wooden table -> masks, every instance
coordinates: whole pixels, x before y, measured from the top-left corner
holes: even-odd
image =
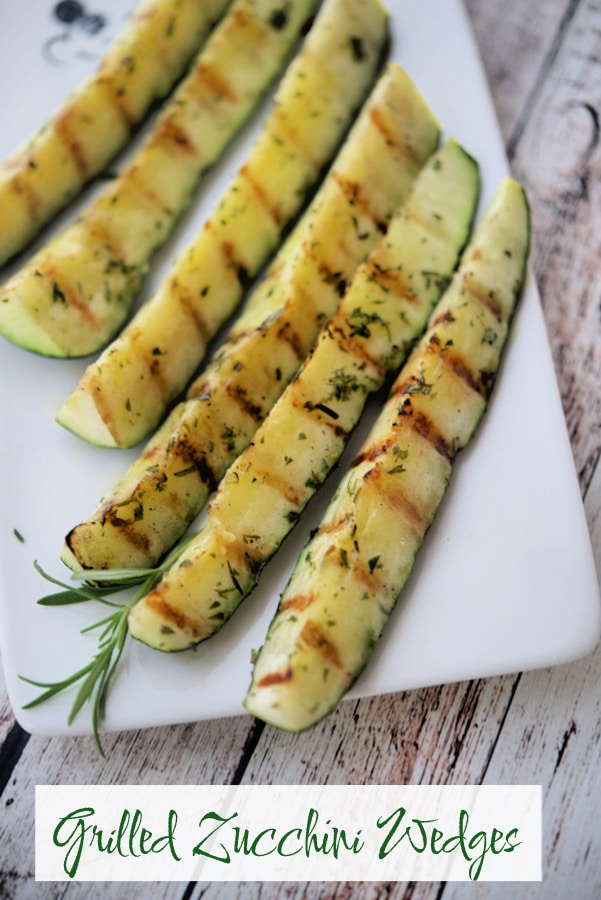
[[[544,880],[542,885],[381,884],[324,886],[322,897],[501,898],[573,898],[579,900],[601,896],[601,832],[598,815],[601,786],[601,649],[585,659],[558,668],[344,703],[324,724],[300,737],[287,736],[245,717],[106,737],[107,759],[99,759],[91,739],[45,739],[28,737],[15,722],[5,697],[0,709],[0,865],[0,896],[9,898],[56,897],[119,898],[316,897],[318,885],[291,884],[284,886],[198,884],[122,885],[36,885],[33,880],[33,788],[35,784],[110,783],[158,784],[299,783],[542,784],[544,803]],[[601,339],[599,298],[601,291],[601,147],[599,142],[601,83],[601,4],[595,0],[466,0],[485,63],[513,172],[526,184],[533,212],[533,264],[539,285],[576,466],[597,559],[601,566],[601,390]]]

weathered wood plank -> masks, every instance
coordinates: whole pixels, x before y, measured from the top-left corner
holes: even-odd
[[[353,784],[454,783],[457,760],[461,756],[475,779],[485,774],[490,748],[490,737],[501,725],[512,694],[514,676],[463,683],[354,701],[346,701],[331,715],[313,729],[299,735],[287,734],[271,727],[265,727],[244,775],[243,783]],[[358,740],[348,740],[350,734],[360,736]]]
[[[469,15],[493,96],[502,133],[506,143],[512,142],[514,133],[528,113],[530,98],[535,95],[546,74],[546,68],[561,46],[563,31],[573,14],[573,8],[579,0],[546,0],[545,4],[525,3],[521,0],[508,0],[502,4],[469,0],[464,1]]]
[[[601,222],[598,215],[601,201],[601,158],[600,133],[601,57],[599,53],[599,35],[601,31],[601,3],[583,0],[569,5],[570,15],[562,24],[562,40],[553,58],[545,64],[545,77],[528,109],[529,116],[520,133],[513,159],[513,170],[526,184],[532,208],[533,230],[533,263],[539,286],[577,470],[584,492],[596,465],[601,451],[601,395],[598,389],[601,370],[601,345],[599,339],[599,296],[601,292],[601,269],[598,262],[601,243]]]
[[[30,739],[1,797],[0,842],[2,860],[10,861],[10,868],[3,867],[4,885],[0,879],[0,897],[46,898],[52,896],[45,885],[34,886],[34,847],[33,843],[34,789],[36,784],[225,784],[238,780],[238,768],[248,753],[247,744],[252,734],[252,720],[247,716],[190,725],[105,736],[106,759],[100,758],[92,738]],[[67,887],[69,899],[84,895],[91,900],[120,900],[123,896],[121,885],[64,885],[55,896],[62,896]],[[165,900],[181,896],[185,886],[166,885],[163,893],[152,895]],[[148,898],[148,886],[142,883],[127,890],[130,900]]]
[[[601,767],[601,654],[597,654],[572,665],[528,674],[523,676],[487,773],[486,781],[490,783],[533,783],[543,785],[544,849],[544,897],[595,897],[601,894],[601,832],[597,826]],[[506,896],[500,885],[481,885],[476,897],[497,900]],[[541,897],[540,885],[520,887],[520,900]],[[444,892],[444,900],[453,900],[471,896],[466,890],[455,887]],[[541,711],[538,717],[532,715],[536,706]]]

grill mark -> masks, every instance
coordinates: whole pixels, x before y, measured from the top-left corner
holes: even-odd
[[[377,356],[370,354],[368,347],[368,341],[363,340],[356,334],[350,335],[334,320],[325,327],[331,339],[343,344],[350,357],[360,371],[366,372],[371,371],[373,377],[376,381],[383,378],[387,370],[386,362]],[[339,335],[337,340],[335,334]]]
[[[253,62],[260,58],[263,53],[269,52],[273,44],[278,44],[273,27],[269,27],[266,21],[251,17],[249,13],[242,10],[235,10],[233,14],[234,24],[233,28],[238,31],[247,31],[241,43],[249,60]]]
[[[124,539],[130,546],[147,553],[150,547],[150,541],[147,535],[140,531],[135,530],[135,521],[124,519],[117,514],[117,507],[107,509],[103,516],[103,523],[106,523],[118,530],[120,539]]]
[[[322,523],[311,539],[312,543],[318,544],[319,539],[329,534],[335,534],[345,528],[353,515],[345,511],[342,515],[330,520],[322,522]],[[330,552],[331,546],[326,552],[326,554]]]
[[[166,451],[163,447],[157,448],[162,458],[171,462],[170,468],[174,478],[180,477],[183,470],[194,468],[202,483],[212,491],[216,489],[219,479],[214,470],[208,461],[206,452],[203,447],[199,447],[193,443],[188,434],[179,429],[176,438]],[[181,468],[175,469],[175,464],[181,461]],[[160,465],[160,472],[164,473],[166,466]],[[155,479],[159,472],[153,472]]]
[[[456,320],[452,310],[448,309],[442,313],[439,313],[432,321],[431,331],[435,332],[438,326],[452,323]]]
[[[211,493],[217,489],[219,482],[219,477],[218,477],[208,461],[206,454],[203,453],[202,456],[194,456],[193,462],[203,483],[207,486],[208,489]]]
[[[169,217],[173,218],[173,212],[165,208],[162,200],[153,188],[148,183],[145,179],[140,176],[140,172],[137,167],[133,167],[128,170],[127,177],[140,194],[148,200],[164,214],[166,213]],[[118,188],[115,195],[117,199],[120,193]]]
[[[70,105],[59,114],[57,115],[55,123],[55,132],[72,160],[83,179],[87,178],[89,173],[88,164],[82,147],[80,142],[73,134],[70,127],[75,110],[74,105]]]
[[[168,144],[170,148],[175,148],[184,154],[194,156],[197,154],[197,150],[187,131],[178,124],[173,117],[168,117],[162,124],[156,139],[153,143],[156,145],[163,143]]]
[[[161,594],[161,588],[159,587],[145,597],[144,602],[149,609],[154,612],[165,622],[173,625],[182,632],[189,634],[193,637],[197,636],[198,632],[197,628],[193,625],[189,617],[179,610],[175,609]]]
[[[409,418],[409,422],[412,429],[423,438],[428,441],[433,448],[452,465],[455,455],[454,448],[426,414],[418,410],[414,410],[413,415]]]
[[[463,276],[463,280],[471,294],[499,321],[503,316],[503,308],[500,302],[495,298],[493,293],[487,289],[479,282],[475,278],[470,272],[466,272]]]
[[[203,63],[197,67],[195,73],[197,78],[206,85],[213,94],[215,100],[220,101],[225,100],[234,104],[237,100],[237,96],[233,90],[230,82],[221,76],[217,70],[206,63]]]
[[[34,220],[37,220],[40,208],[40,198],[29,181],[21,175],[16,175],[12,180],[12,186],[15,193],[23,197],[29,213]]]
[[[359,542],[355,539],[354,546],[356,553],[348,554],[345,560],[345,565],[352,569],[352,578],[358,581],[370,591],[377,590],[386,584],[386,575],[380,572],[378,567],[373,565],[361,550]],[[323,558],[334,557],[339,557],[344,543],[344,538],[348,534],[350,525],[353,536],[357,531],[357,525],[353,513],[347,513],[327,525],[322,525],[312,540],[317,541],[324,538],[328,533],[334,536],[334,542],[329,545],[323,554]],[[342,538],[336,538],[338,532],[343,534]]]
[[[90,393],[93,398],[93,403],[100,418],[106,427],[112,438],[116,440],[115,420],[112,414],[110,406],[107,402],[107,398],[105,392],[101,389],[100,380],[98,375],[93,375],[90,380]]]
[[[386,496],[388,502],[395,507],[418,535],[423,536],[426,531],[428,522],[426,520],[420,508],[409,498],[398,481],[395,491],[390,491],[387,483],[387,489],[382,491]],[[374,479],[379,480],[380,471],[374,468]],[[369,479],[371,473],[368,473],[367,478]]]
[[[316,411],[323,413],[320,423],[332,431],[336,437],[345,439],[348,433],[347,429],[338,424],[337,425],[338,413],[324,404],[318,403],[314,403],[311,401],[304,401],[300,398],[293,397],[293,405],[296,410],[309,413]]]
[[[305,499],[302,489],[298,490],[294,486],[287,478],[279,474],[276,468],[272,471],[261,471],[257,472],[256,477],[257,482],[262,482],[266,484],[277,491],[292,508],[287,512],[294,513],[299,513]],[[255,443],[249,446],[256,447]]]
[[[109,96],[110,103],[121,119],[123,123],[130,132],[137,123],[137,117],[131,114],[126,104],[127,90],[123,83],[113,76],[107,79],[101,77],[97,82],[106,92]]]
[[[258,688],[275,686],[292,680],[293,676],[293,672],[291,668],[288,668],[284,673],[276,672],[269,673],[261,678],[257,683]]]
[[[374,107],[370,112],[370,119],[376,128],[381,134],[388,145],[394,147],[400,151],[404,157],[414,161],[414,155],[410,153],[409,149],[396,138],[394,134],[386,125],[378,108]]]
[[[384,221],[380,221],[373,211],[368,195],[362,188],[360,184],[344,177],[340,172],[334,170],[331,176],[338,185],[341,191],[345,196],[350,206],[356,208],[361,212],[366,215],[379,231],[384,232],[388,223]]]
[[[186,400],[191,401],[205,401],[210,400],[211,394],[211,386],[212,382],[209,376],[201,381],[200,377],[190,385],[186,394]]]
[[[321,258],[318,263],[317,267],[319,275],[322,277],[323,281],[333,286],[338,294],[341,299],[346,292],[348,285],[346,278],[342,276],[342,274],[339,270],[334,271],[325,259]]]
[[[413,406],[410,398],[405,393],[410,382],[404,382],[394,385],[390,395],[391,398],[401,397],[403,398],[398,409],[397,422],[403,421],[415,432],[430,443],[433,448],[452,465],[455,457],[455,451],[453,446],[425,413]]]
[[[412,304],[419,302],[419,299],[415,292],[410,289],[398,271],[393,269],[385,269],[368,259],[366,262],[366,267],[369,273],[369,279],[379,286],[386,292],[392,293],[398,298],[406,301]]]
[[[277,335],[277,339],[287,343],[291,348],[297,360],[302,361],[308,352],[302,337],[297,331],[293,330],[291,321],[286,321],[278,328]]]
[[[350,179],[345,177],[338,171],[334,169],[332,176],[351,206],[355,206],[357,202],[361,197],[360,188],[358,182],[353,181]]]
[[[170,399],[171,395],[170,385],[166,379],[161,364],[161,358],[151,352],[144,357],[144,362],[148,378],[157,389],[163,401]],[[142,336],[142,330],[133,325],[129,333],[131,346],[134,346],[138,338]]]
[[[198,305],[194,300],[191,291],[183,286],[175,276],[170,280],[169,287],[169,292],[175,295],[180,305],[194,325],[201,339],[207,344],[212,336],[212,331],[206,319],[200,310]]]
[[[223,241],[220,246],[221,253],[224,260],[226,268],[231,268],[235,273],[241,288],[245,289],[250,279],[249,272],[247,266],[236,257],[234,244],[230,241]]]
[[[262,405],[251,401],[248,397],[246,389],[242,386],[234,383],[228,383],[226,388],[229,398],[238,405],[243,412],[256,423],[262,422],[265,416],[265,411]]]
[[[436,239],[440,238],[441,233],[444,233],[443,225],[441,221],[437,220],[435,216],[431,216],[426,219],[423,215],[419,215],[415,208],[408,208],[403,210],[403,216],[417,228],[419,228],[430,237]]]
[[[316,650],[323,659],[333,666],[339,669],[343,668],[342,662],[336,646],[326,635],[321,627],[315,622],[310,620],[304,625],[299,639],[308,647]]]
[[[39,266],[37,271],[41,270],[43,277],[47,279],[50,288],[53,292],[58,287],[66,305],[78,313],[82,322],[87,328],[96,329],[98,325],[98,320],[91,310],[87,300],[80,300],[75,289],[71,285],[67,285],[60,281],[60,276],[56,275],[54,270],[51,266],[44,268]],[[55,301],[50,299],[50,305]]]
[[[248,165],[246,164],[241,169],[239,173],[247,182],[250,186],[253,192],[260,204],[267,212],[269,216],[279,229],[282,227],[282,215],[280,211],[270,200],[265,190],[258,180],[251,173]]]
[[[319,172],[321,168],[321,164],[317,161],[302,137],[289,120],[280,115],[276,124],[271,133],[272,140],[295,149],[307,162],[311,164],[315,172]]]
[[[128,265],[121,248],[118,243],[114,244],[109,225],[106,220],[99,206],[95,205],[91,209],[89,213],[84,213],[79,221],[79,223],[83,229],[87,230],[88,234],[93,238],[92,245],[94,247],[104,248],[105,253],[112,259],[116,259],[121,263]]]
[[[282,601],[279,611],[280,613],[290,611],[301,612],[305,610],[313,604],[317,597],[315,592],[303,593],[296,594]]]
[[[458,378],[468,385],[470,389],[486,399],[487,395],[486,387],[483,383],[481,378],[477,377],[470,368],[466,360],[458,354],[451,352],[447,349],[441,356],[444,366],[448,369]]]
[[[351,464],[352,469],[365,463],[373,463],[377,461],[379,457],[386,453],[388,446],[387,441],[379,444],[372,444],[357,454]]]
[[[387,501],[400,510],[405,518],[419,535],[424,535],[427,526],[419,509],[407,496],[399,480],[391,491],[389,482],[382,488],[379,483],[382,478],[384,468],[390,466],[385,458],[394,441],[390,440],[369,447],[355,458],[352,464],[353,468],[365,463],[370,466],[362,476],[362,481],[366,483],[371,482],[378,491],[385,496]],[[363,580],[372,585],[380,580],[371,570],[368,577],[366,572]],[[332,531],[345,524],[344,518],[341,522],[334,522]]]
[[[317,336],[315,332],[321,320],[330,317],[326,304],[316,304],[313,292],[294,278],[288,290],[283,304],[252,331],[270,333],[274,326],[282,320],[286,320],[278,327],[277,335],[291,347],[299,362],[305,361]],[[307,331],[306,323],[308,319],[311,323],[310,331],[308,337],[303,335],[303,330]],[[294,323],[296,330],[289,335],[287,333]],[[293,322],[286,318],[287,313],[292,318]]]
[[[57,113],[53,125],[54,132],[64,147],[83,179],[87,180],[91,173],[83,144],[76,136],[76,128],[72,123],[79,115],[79,104],[76,100]],[[129,131],[133,129],[137,121],[136,117],[130,113],[122,98],[126,96],[126,91],[121,82],[113,75],[108,76],[101,74],[95,81],[96,86],[105,92],[108,96],[110,106],[115,110]],[[3,168],[21,168],[26,157],[16,155],[4,163]],[[36,199],[35,208],[31,203],[31,198],[29,198],[30,208],[34,213],[39,204]],[[109,62],[105,59],[101,65],[99,71],[109,66]],[[20,184],[18,188],[20,194],[24,185]]]

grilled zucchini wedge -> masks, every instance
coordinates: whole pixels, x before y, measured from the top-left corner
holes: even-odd
[[[72,529],[66,538],[62,561],[74,569],[106,569],[153,566],[170,550],[205,504],[227,468],[247,444],[308,353],[321,325],[334,313],[342,292],[407,194],[417,174],[438,145],[439,129],[435,116],[406,72],[394,63],[389,65],[379,80],[316,197],[252,294],[227,339],[195,382],[116,487],[89,519]]]
[[[309,190],[313,190],[374,83],[388,35],[388,16],[377,0],[326,0],[298,55],[288,69],[277,92],[274,106],[246,161],[199,232],[181,254],[158,290],[125,330],[87,370],[77,388],[59,413],[58,421],[94,444],[132,446],[147,436],[163,418],[170,402],[181,393],[201,362],[208,343],[239,302],[251,278],[255,277],[282,240],[283,231],[302,208]],[[110,303],[102,305],[110,318],[112,308]]]
[[[364,668],[406,582],[449,482],[456,455],[469,442],[487,405],[525,274],[529,243],[529,215],[524,190],[510,178],[501,184],[464,256],[458,274],[431,318],[427,331],[395,382],[388,400],[355,461],[344,476],[318,530],[301,553],[257,657],[245,706],[254,716],[286,730],[298,731],[313,725],[334,708]]]
[[[421,333],[452,272],[469,233],[479,189],[479,174],[476,162],[454,141],[450,141],[425,164],[402,208],[365,262],[361,265],[332,319],[323,327],[308,358],[262,424],[247,449],[230,466],[208,508],[208,521],[155,588],[132,609],[128,620],[133,636],[163,650],[183,649],[211,636],[228,618],[257,582],[260,569],[271,558],[343,451],[346,440],[361,415],[368,394],[382,386],[386,374],[401,365],[415,337]]]
[[[283,18],[273,18],[282,5],[278,0],[238,0],[208,41],[187,78],[172,97],[152,133],[116,181],[108,186],[77,220],[41,249],[0,291],[0,333],[13,342],[31,350],[51,356],[82,356],[95,352],[112,337],[124,321],[148,271],[151,255],[167,239],[181,213],[189,205],[201,173],[216,161],[230,139],[237,132],[284,63],[317,0],[299,0]]]
[[[104,168],[129,139],[133,128],[144,116],[153,102],[168,93],[231,0],[147,0],[140,5],[107,52],[95,74],[78,88],[37,134],[23,147],[4,162],[0,172],[0,265],[24,248],[42,227],[81,190],[85,183]]]

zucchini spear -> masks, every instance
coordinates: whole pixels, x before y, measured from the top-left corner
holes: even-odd
[[[252,442],[227,471],[208,509],[208,521],[154,588],[129,613],[131,635],[161,650],[185,649],[211,636],[229,617],[255,585],[262,566],[271,558],[343,451],[346,440],[359,419],[368,394],[382,386],[386,375],[401,364],[448,282],[469,233],[479,189],[478,166],[455,141],[450,141],[425,164],[409,195],[383,237],[357,272],[335,315],[322,329],[310,355],[255,435]]]
[[[279,86],[274,105],[248,157],[212,213],[191,243],[184,249],[152,299],[144,305],[125,330],[86,371],[80,383],[58,415],[58,422],[93,443],[110,446],[132,446],[151,433],[162,419],[171,401],[182,392],[204,357],[207,344],[240,301],[250,279],[255,277],[282,240],[283,231],[305,203],[307,191],[314,188],[374,83],[388,35],[388,16],[378,0],[326,0],[297,57],[293,60]],[[113,307],[105,303],[93,313],[111,318]]]
[[[89,519],[73,528],[66,537],[62,560],[73,569],[115,569],[152,566],[174,545],[204,505],[230,463],[242,451],[311,348],[320,326],[333,315],[343,290],[407,194],[420,168],[435,150],[440,132],[434,116],[408,75],[397,64],[390,64],[379,80],[316,197],[252,294],[225,342],[136,461]]]
[[[192,71],[172,97],[154,129],[119,177],[96,198],[76,221],[48,243],[0,289],[0,333],[15,344],[47,356],[85,356],[104,346],[123,324],[146,275],[153,252],[166,240],[182,212],[190,203],[200,175],[215,161],[251,112],[283,64],[317,0],[297,0],[286,15],[281,10],[281,0],[237,0],[198,57]]]
[[[521,186],[510,178],[501,184],[462,260],[460,270],[432,316],[428,330],[396,380],[388,400],[355,461],[344,476],[318,529],[302,551],[256,660],[245,705],[250,713],[285,730],[298,731],[314,724],[333,709],[365,667],[413,567],[414,560],[441,501],[450,478],[455,456],[469,441],[488,403],[511,319],[523,282],[529,246],[529,219],[527,202]]]
[[[0,265],[23,248],[47,222],[79,192],[87,181],[103,169],[130,138],[132,130],[148,111],[152,103],[168,93],[231,0],[147,0],[141,4],[108,50],[95,74],[78,88],[35,136],[23,147],[4,162],[0,171]]]

